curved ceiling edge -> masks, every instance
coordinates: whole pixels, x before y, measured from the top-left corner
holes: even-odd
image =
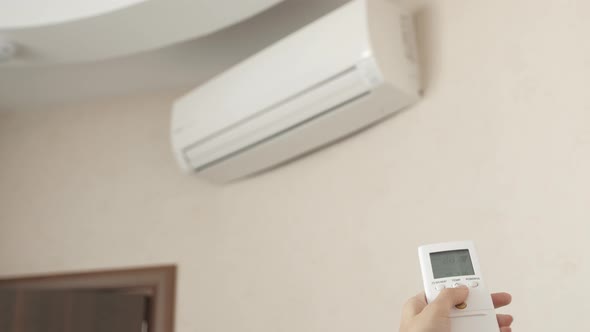
[[[0,66],[28,66],[97,61],[153,50],[184,41],[204,36],[249,18],[277,4],[283,0],[254,0],[244,1],[222,0],[151,0],[111,12],[90,18],[41,27],[7,30],[0,30],[0,37],[12,41],[18,48],[16,57]]]

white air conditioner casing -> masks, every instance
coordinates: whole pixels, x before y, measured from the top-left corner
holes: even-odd
[[[253,174],[280,164],[358,131],[377,121],[414,103],[419,99],[419,82],[414,28],[411,17],[389,0],[354,0],[340,8],[283,39],[204,84],[176,101],[173,108],[171,133],[174,152],[179,163],[186,171],[195,171],[201,175],[217,182],[225,182]]]

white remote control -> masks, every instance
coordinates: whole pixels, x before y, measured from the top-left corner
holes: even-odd
[[[460,241],[419,246],[419,256],[425,292],[428,304],[432,302],[443,289],[458,287],[463,285],[469,287],[469,295],[466,301],[451,310],[451,332],[498,332],[499,328],[491,296],[485,285],[474,244],[472,241]]]

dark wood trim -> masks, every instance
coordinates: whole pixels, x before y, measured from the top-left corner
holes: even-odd
[[[150,324],[152,332],[174,332],[174,321],[177,267],[173,265],[111,270],[103,270],[31,276],[14,277],[0,277],[0,289],[50,289],[73,290],[91,290],[125,292],[135,292],[139,289],[151,295],[152,300],[151,315],[153,320]]]

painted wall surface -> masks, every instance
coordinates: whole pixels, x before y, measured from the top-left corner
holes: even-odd
[[[297,162],[250,180],[220,187],[180,173],[173,160],[168,141],[169,109],[174,93],[58,108],[49,112],[0,114],[0,276],[169,263],[179,264],[177,331],[280,331],[396,331],[402,302],[421,289],[416,247],[422,243],[462,239],[475,239],[488,283],[494,290],[512,291],[516,330],[541,332],[590,330],[590,323],[584,316],[590,309],[587,299],[590,289],[590,107],[588,80],[590,76],[589,2],[537,0],[449,0],[428,4],[418,18],[426,82],[425,99],[417,106],[361,134]]]

